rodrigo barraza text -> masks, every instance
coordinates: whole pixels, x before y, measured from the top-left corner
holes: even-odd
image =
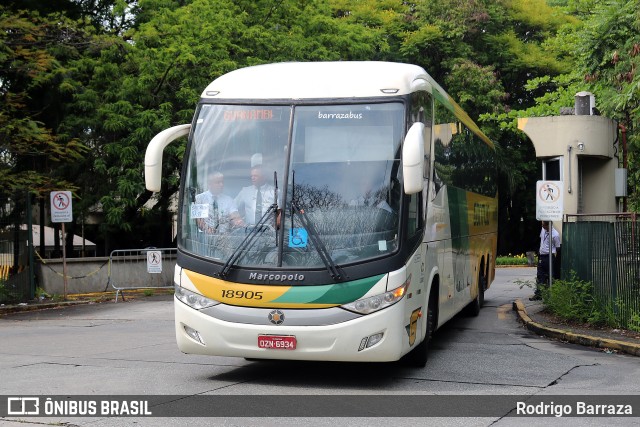
[[[619,415],[633,415],[633,410],[632,405],[626,404],[595,404],[578,401],[571,404],[556,404],[552,401],[549,403],[528,404],[525,402],[517,402],[516,411],[516,415],[552,415],[556,417],[560,417],[572,415],[600,415],[604,416]]]

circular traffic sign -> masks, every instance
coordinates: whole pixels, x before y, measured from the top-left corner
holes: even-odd
[[[544,182],[540,187],[538,197],[539,201],[546,203],[556,203],[561,196],[560,187],[554,183],[550,182]]]
[[[54,209],[62,210],[66,210],[69,207],[70,203],[70,199],[67,193],[68,192],[58,192],[53,194],[52,199],[52,205]]]

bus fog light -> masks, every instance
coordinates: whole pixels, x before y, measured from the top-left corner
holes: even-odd
[[[198,331],[188,326],[184,325],[184,329],[186,333],[189,337],[203,345],[205,345],[204,341],[203,340]]]
[[[368,348],[369,348],[375,345],[381,341],[383,337],[383,333],[376,333],[378,334],[371,335],[368,339],[366,346]]]
[[[359,346],[358,351],[361,351],[366,348],[367,340],[368,342],[368,337],[364,337],[361,341],[360,345]]]

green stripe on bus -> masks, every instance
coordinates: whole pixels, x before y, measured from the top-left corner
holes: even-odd
[[[357,300],[367,293],[370,289],[384,277],[384,274],[375,276],[338,284],[314,286],[294,286],[281,296],[273,301],[279,303],[303,303],[326,304],[345,304]]]
[[[464,242],[469,234],[467,196],[465,191],[454,187],[448,186],[447,189],[449,208],[450,213],[451,233],[452,243],[455,249],[467,249],[469,244]],[[461,239],[464,235],[465,239]],[[466,247],[459,247],[463,245]]]

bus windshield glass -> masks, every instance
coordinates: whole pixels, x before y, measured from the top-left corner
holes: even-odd
[[[328,262],[342,265],[388,255],[397,250],[401,184],[400,149],[404,128],[404,107],[402,103],[385,103],[309,106],[219,105],[203,104],[198,112],[187,160],[179,244],[185,251],[228,265],[243,267],[324,268]]]
[[[288,180],[288,203],[285,212],[285,237],[283,264],[292,267],[297,265],[314,267],[323,266],[320,254],[314,246],[325,245],[328,254],[336,264],[347,264],[391,253],[397,249],[398,221],[401,191],[399,178],[400,168],[400,145],[403,132],[403,105],[399,103],[376,104],[297,106],[294,115],[292,149]]]

